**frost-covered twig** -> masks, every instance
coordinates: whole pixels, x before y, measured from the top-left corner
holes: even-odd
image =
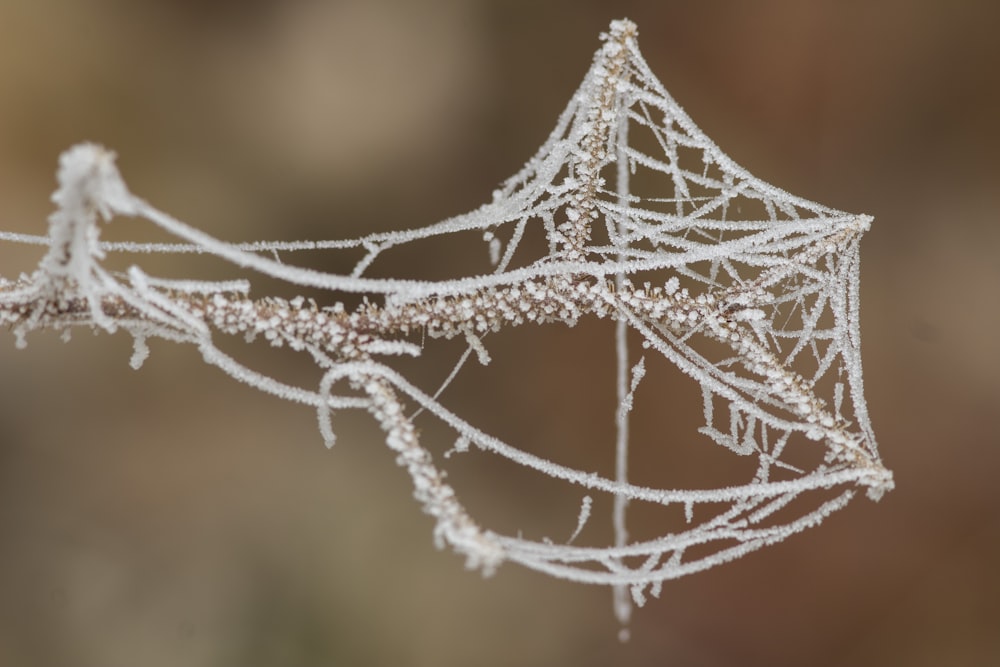
[[[858,307],[859,241],[872,220],[809,202],[762,182],[734,163],[696,127],[649,70],[637,49],[635,25],[619,20],[612,25],[583,83],[538,153],[478,210],[419,229],[330,242],[228,244],[183,223],[129,193],[107,150],[85,143],[63,154],[45,256],[33,274],[0,282],[0,321],[23,343],[32,331],[80,326],[130,333],[135,342],[134,367],[142,364],[150,337],[195,345],[208,363],[266,392],[314,407],[326,444],[335,441],[333,410],[364,409],[374,417],[413,483],[415,498],[434,519],[436,540],[464,555],[469,566],[489,573],[507,560],[570,580],[616,586],[616,612],[626,621],[630,607],[624,590],[639,604],[664,581],[728,561],[821,521],[862,489],[874,500],[893,487],[892,477],[880,461],[863,394]],[[573,325],[591,318],[617,323],[618,406],[608,406],[618,428],[614,479],[566,467],[481,431],[395,370],[394,358],[421,355],[421,337],[464,339],[470,351],[487,364],[489,335],[515,326]],[[585,532],[592,499],[587,495],[570,544],[499,535],[475,523],[417,436],[412,406],[455,432],[458,453],[474,447],[614,499],[614,545],[576,545]],[[698,384],[704,407],[703,437],[739,456],[757,458],[756,473],[742,484],[703,489],[641,487],[627,480],[628,419],[646,364],[632,360],[624,336],[629,330],[642,339],[643,355],[665,357]],[[205,252],[245,270],[331,293],[330,302],[253,296],[251,279],[211,282],[155,278],[135,266],[122,276],[103,268],[107,252]],[[438,282],[368,278],[365,274],[391,247],[470,230],[483,233],[493,265],[477,275]],[[314,387],[292,387],[246,366],[219,349],[214,339],[235,334],[308,354],[320,372]],[[625,514],[629,501],[682,507],[687,527],[652,540],[628,541]],[[267,251],[349,247],[365,252],[350,275],[328,274],[275,261]],[[116,216],[147,219],[179,239],[176,245],[103,244],[98,226]],[[782,459],[792,440],[824,452],[810,469],[800,469]],[[523,241],[528,229],[543,230],[549,249],[537,257]],[[815,503],[788,517],[791,502],[822,490]],[[347,308],[338,293],[370,295],[359,308]],[[23,242],[37,239],[0,233],[0,240]]]

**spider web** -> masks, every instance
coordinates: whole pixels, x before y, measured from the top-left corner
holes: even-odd
[[[665,580],[702,570],[782,539],[844,506],[860,485],[875,499],[893,483],[881,464],[863,395],[858,314],[859,242],[872,218],[839,211],[795,196],[759,180],[728,158],[690,119],[651,72],[637,49],[634,24],[614,22],[590,70],[540,151],[495,193],[492,205],[426,229],[366,239],[369,253],[354,272],[359,276],[386,248],[430,235],[473,229],[483,230],[497,265],[495,274],[470,287],[474,291],[556,275],[587,276],[618,324],[619,441],[617,479],[604,479],[527,457],[455,418],[450,422],[464,438],[556,477],[615,494],[616,545],[604,547],[579,547],[507,537],[498,538],[506,559],[568,579],[617,586],[617,613],[625,621],[629,605],[621,596],[626,585],[637,602]],[[627,482],[627,413],[641,373],[631,374],[624,329],[638,331],[648,349],[660,353],[701,385],[706,423],[699,432],[737,455],[757,457],[756,473],[743,485],[718,489],[674,490],[637,487]],[[628,542],[624,519],[627,500],[682,505],[690,525],[684,531],[641,542]],[[813,469],[802,470],[781,461],[787,445],[794,437],[815,441],[827,454]],[[545,228],[549,253],[518,270],[508,268],[521,252],[525,231],[538,226]],[[806,492],[839,487],[841,491],[794,517],[775,520],[780,511]],[[469,286],[438,285],[437,294],[468,294]]]
[[[422,228],[330,242],[229,244],[190,227],[129,194],[106,154],[87,146],[65,154],[50,238],[2,234],[4,241],[47,243],[51,251],[32,280],[0,283],[4,321],[21,337],[30,329],[78,324],[131,331],[136,341],[135,366],[142,362],[147,336],[197,344],[206,361],[265,391],[314,407],[328,445],[335,440],[330,410],[360,408],[373,413],[414,482],[416,498],[437,521],[435,536],[487,572],[505,560],[570,580],[614,586],[620,620],[629,618],[630,598],[640,604],[664,582],[734,559],[819,522],[864,489],[873,500],[892,487],[892,476],[881,464],[864,399],[859,336],[859,241],[872,220],[807,201],[761,181],[730,160],[688,117],[654,76],[638,51],[634,23],[614,21],[581,85],[537,154],[493,194],[493,201],[475,211]],[[449,382],[473,354],[486,363],[485,335],[506,327],[595,318],[615,321],[618,401],[615,477],[604,477],[545,460],[486,433],[451,411],[433,393],[422,390],[393,369],[386,356],[421,354],[405,337],[417,331],[433,337],[465,337],[468,345]],[[501,535],[481,528],[465,511],[421,444],[405,407],[414,405],[455,432],[457,453],[474,447],[614,499],[614,544],[583,546]],[[628,478],[629,413],[647,367],[628,350],[629,332],[641,339],[645,355],[661,355],[699,385],[705,415],[700,435],[735,456],[757,461],[752,475],[741,484],[705,489],[657,488],[632,484]],[[295,285],[383,297],[355,311],[307,308],[301,299],[250,304],[248,284],[156,280],[134,267],[125,278],[103,270],[98,261],[108,252],[200,252]],[[389,249],[459,232],[476,232],[486,241],[494,268],[480,275],[435,281],[367,277]],[[324,375],[316,389],[289,386],[246,367],[214,346],[211,329],[265,338],[311,354]],[[184,242],[176,244],[100,243],[89,223],[116,213],[150,220]],[[630,541],[624,520],[630,501],[682,508],[687,525],[651,540]],[[279,252],[352,248],[363,253],[350,275],[335,275],[285,264],[271,257]],[[66,322],[53,314],[54,284],[83,302]],[[792,442],[823,452],[807,467],[786,460]],[[540,228],[548,246],[539,254],[525,239]],[[591,499],[585,498],[574,539],[589,518]]]
[[[689,118],[652,73],[638,51],[633,23],[614,22],[588,74],[539,152],[495,193],[492,205],[419,231],[366,238],[367,255],[354,272],[360,276],[386,248],[427,236],[469,229],[482,229],[497,265],[494,275],[469,283],[438,284],[436,294],[460,295],[557,276],[585,276],[618,325],[619,473],[616,479],[604,479],[525,456],[452,416],[449,420],[463,438],[554,476],[616,495],[616,545],[605,547],[579,547],[507,537],[498,538],[506,559],[571,580],[630,587],[636,601],[665,580],[702,570],[781,540],[844,506],[860,486],[876,499],[893,484],[880,462],[863,395],[858,315],[859,243],[872,218],[838,211],[795,196],[759,180],[728,158]],[[756,473],[744,485],[715,489],[681,490],[638,487],[627,483],[627,414],[641,373],[631,373],[624,329],[638,332],[648,350],[659,353],[700,384],[706,422],[699,432],[737,455],[758,458]],[[649,541],[626,543],[623,511],[628,500],[683,505],[689,528]],[[783,462],[782,456],[792,437],[815,441],[827,454],[814,468],[803,470]],[[805,492],[838,488],[843,490],[791,519],[773,520],[780,511]],[[521,259],[522,269],[509,269],[519,256],[526,230],[544,227],[549,247],[545,257]],[[566,320],[574,320],[573,304],[562,303]],[[619,615],[627,617],[627,605],[618,600]]]

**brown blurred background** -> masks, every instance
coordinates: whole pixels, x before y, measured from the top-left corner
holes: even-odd
[[[610,19],[627,16],[639,24],[642,53],[668,89],[709,136],[751,173],[809,199],[877,218],[863,245],[863,330],[867,396],[885,462],[896,473],[897,489],[876,505],[861,498],[820,527],[729,565],[673,582],[633,618],[631,643],[618,644],[608,590],[563,583],[510,565],[486,580],[431,544],[431,522],[411,500],[408,480],[361,415],[338,420],[340,442],[324,450],[311,411],[263,396],[200,364],[194,352],[161,343],[140,372],[129,370],[126,338],[77,332],[67,346],[51,335],[34,335],[23,352],[6,333],[0,340],[0,666],[396,665],[984,665],[1000,663],[1000,437],[996,427],[1000,398],[1000,188],[1000,5],[989,2],[625,2],[177,0],[0,0],[0,228],[44,234],[57,155],[76,141],[93,140],[114,148],[133,192],[208,232],[233,240],[339,238],[423,224],[473,208],[535,151],[578,84]],[[493,384],[465,408],[484,421],[507,415],[510,437],[569,443],[610,459],[610,388],[584,380],[597,334],[500,346]],[[468,466],[475,503],[507,529],[518,530],[558,506],[570,533],[579,497],[557,499],[509,488],[503,471],[486,459]],[[8,278],[34,266],[39,250],[0,245],[0,273]],[[662,437],[689,437],[661,420]]]

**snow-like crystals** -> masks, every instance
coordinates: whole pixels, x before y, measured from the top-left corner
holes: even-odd
[[[226,244],[132,197],[114,166],[114,154],[90,144],[72,148],[62,156],[48,238],[0,234],[0,241],[47,243],[49,250],[33,275],[0,282],[0,323],[12,329],[20,347],[31,330],[79,325],[130,332],[134,339],[133,367],[146,359],[150,337],[195,344],[206,362],[266,392],[314,408],[325,444],[334,444],[335,411],[358,408],[370,412],[413,483],[414,497],[435,522],[434,539],[466,556],[467,565],[489,573],[506,560],[571,580],[614,586],[616,614],[622,621],[666,580],[706,569],[786,538],[841,508],[861,486],[873,500],[892,487],[892,476],[881,464],[865,405],[859,347],[859,239],[872,221],[803,200],[759,180],[733,162],[698,129],[657,80],[637,50],[635,24],[614,21],[587,75],[537,154],[475,211],[420,228],[342,241]],[[614,479],[566,467],[491,436],[450,411],[438,397],[471,356],[489,364],[489,334],[513,326],[572,325],[587,318],[615,321],[618,405],[608,407],[617,427]],[[648,364],[658,355],[678,367],[702,392],[705,440],[757,464],[747,482],[702,489],[639,487],[628,480],[629,419]],[[588,490],[568,543],[499,535],[476,525],[419,439],[411,407],[454,432],[453,453],[486,452]],[[322,307],[307,299],[252,298],[249,280],[212,282],[158,279],[132,268],[125,278],[102,269],[101,261],[110,252],[204,252],[253,273],[307,288],[366,295],[361,306],[350,310],[338,301]],[[436,282],[366,277],[388,249],[415,241],[475,230],[487,245],[489,268],[477,275]],[[288,386],[238,362],[215,346],[214,335],[238,335],[310,355],[320,371],[313,387]],[[464,339],[467,351],[434,395],[411,384],[392,365],[399,356],[420,356],[426,339]],[[682,530],[649,540],[629,540],[625,512],[631,501],[678,507],[684,514]],[[146,219],[180,240],[175,245],[105,244],[99,241],[99,221],[119,215]],[[363,255],[349,275],[329,274],[276,260],[277,252],[325,249],[354,249]],[[592,510],[592,493],[613,496],[614,545],[577,546]],[[790,443],[825,454],[811,467],[781,459]],[[548,253],[536,257],[524,242],[529,229],[547,235]],[[646,356],[635,361],[625,343],[627,330],[639,337]]]

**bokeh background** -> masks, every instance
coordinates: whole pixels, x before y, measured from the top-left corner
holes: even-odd
[[[486,580],[431,544],[431,521],[411,502],[409,482],[364,418],[343,417],[334,451],[323,448],[311,411],[255,393],[200,363],[195,352],[158,344],[141,372],[131,371],[126,338],[77,332],[69,344],[38,334],[19,352],[9,334],[0,336],[0,664],[13,666],[530,665],[987,665],[1000,663],[1000,350],[1000,128],[1000,5],[990,2],[625,2],[198,0],[0,0],[0,225],[4,230],[44,234],[58,153],[86,139],[112,146],[132,191],[180,218],[230,240],[339,238],[423,224],[473,208],[535,151],[580,80],[610,19],[627,16],[639,24],[642,53],[665,85],[709,136],[749,171],[798,195],[877,219],[863,245],[862,316],[867,396],[884,458],[898,484],[878,505],[861,498],[820,527],[723,567],[671,583],[633,618],[630,643],[619,644],[608,590],[564,583],[509,565]],[[492,380],[465,408],[526,441],[565,442],[610,458],[608,384],[589,383],[585,365],[607,372],[611,347],[586,330],[574,336],[509,344]],[[509,487],[505,471],[486,462],[468,467],[475,502],[502,525],[529,528],[553,507],[565,507],[570,532],[576,502]],[[0,273],[8,278],[34,266],[38,249],[0,245]],[[639,437],[690,438],[671,417]],[[678,396],[695,390],[679,379]]]

